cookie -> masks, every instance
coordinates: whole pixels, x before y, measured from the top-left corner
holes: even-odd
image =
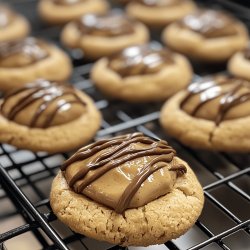
[[[82,148],[63,164],[52,185],[50,199],[51,207],[58,218],[76,232],[98,240],[126,246],[146,246],[154,244],[159,244],[178,237],[191,228],[201,213],[204,200],[202,188],[188,164],[176,156],[174,149],[168,145],[166,141],[150,138],[140,133],[133,133],[99,141]]]
[[[184,144],[190,147],[202,149],[230,152],[250,152],[250,138],[248,129],[250,120],[250,82],[241,78],[219,75],[201,80],[190,85],[187,90],[183,90],[168,100],[162,109],[160,119],[162,126],[168,134],[176,138]]]
[[[61,39],[65,46],[72,48],[79,48],[83,50],[85,57],[92,59],[96,59],[104,56],[108,56],[124,48],[134,44],[141,44],[147,42],[149,38],[149,34],[147,29],[143,24],[132,19],[120,13],[110,12],[110,13],[103,15],[88,14],[83,16],[77,20],[67,24],[62,33]]]
[[[128,14],[133,17],[150,26],[154,26],[161,27],[165,26],[175,21],[180,19],[188,14],[192,12],[197,8],[194,2],[190,0],[150,0],[152,1],[144,0],[131,0],[133,1],[128,1],[129,3],[127,6],[126,10]]]
[[[61,152],[77,149],[92,138],[100,126],[100,114],[93,102],[87,95],[71,86],[59,85],[58,83],[45,80],[36,80],[36,81],[9,93],[0,102],[0,142],[10,144],[23,149],[28,149],[32,151],[46,151],[50,153]]]
[[[108,11],[109,7],[109,5],[106,0],[41,0],[39,3],[38,7],[38,11],[43,20],[44,20],[48,23],[53,24],[64,24],[77,18],[84,14],[91,13],[104,13]]]
[[[247,46],[248,40],[248,33],[244,24],[232,16],[221,11],[208,9],[202,9],[186,16],[181,20],[170,25],[163,31],[162,39],[171,48],[190,57],[190,58],[207,62],[223,62],[229,59],[234,53],[243,49]]]
[[[0,91],[5,91],[17,88],[21,86],[38,78],[44,78],[52,80],[61,81],[68,79],[72,71],[72,67],[71,62],[68,56],[61,50],[55,46],[43,40],[38,39],[33,37],[29,37],[22,40],[17,41],[13,42],[6,42],[0,43]]]
[[[238,52],[232,56],[228,63],[228,71],[232,74],[238,77],[241,77],[245,79],[250,80],[250,47],[249,47],[244,50]]]
[[[94,84],[104,93],[114,98],[132,102],[161,101],[172,95],[181,89],[185,88],[192,78],[192,69],[188,61],[184,56],[172,52],[165,48],[157,48],[149,44],[145,44],[138,46],[132,46],[110,56],[97,61],[93,67],[91,74],[91,78]]]
[[[21,39],[25,37],[29,34],[30,30],[30,26],[26,18],[19,14],[14,12],[13,10],[8,7],[4,5],[0,4],[0,42],[6,42],[13,41]]]

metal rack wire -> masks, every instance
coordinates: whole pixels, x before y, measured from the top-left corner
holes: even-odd
[[[167,242],[163,245],[149,247],[145,249],[163,250],[168,249],[172,250],[185,249],[193,250],[198,249],[233,249],[242,250],[250,248],[250,155],[229,154],[192,150],[162,132],[158,123],[159,111],[162,104],[130,105],[116,101],[111,101],[107,99],[93,87],[89,78],[89,72],[92,64],[80,61],[76,53],[71,53],[74,66],[74,73],[72,80],[76,87],[84,91],[94,98],[97,106],[102,112],[104,117],[101,130],[97,134],[96,139],[105,136],[110,136],[135,131],[139,131],[148,135],[165,139],[177,150],[178,154],[192,166],[203,186],[206,199],[204,210],[201,216],[192,229],[179,239]],[[127,249],[117,246],[112,246],[108,244],[96,241],[75,233],[57,220],[50,207],[48,197],[51,182],[61,164],[71,153],[49,155],[45,153],[33,153],[29,151],[19,150],[8,145],[0,145],[0,206],[0,249],[5,249],[3,243],[10,250],[14,249],[10,242],[27,233],[37,242],[31,249],[64,249],[88,249],[95,250],[108,249],[112,250]],[[12,0],[13,6],[31,18],[34,28],[34,34],[58,42],[58,34],[59,28],[53,27],[47,27],[40,23],[35,13],[35,0]],[[250,26],[250,20],[247,14],[250,10],[228,1],[220,0],[212,3],[232,11]],[[6,223],[17,216],[22,218],[20,225],[4,230]],[[129,247],[128,250],[133,250],[138,248]],[[204,73],[198,69],[198,75]]]

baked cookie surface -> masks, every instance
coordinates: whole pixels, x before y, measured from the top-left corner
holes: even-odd
[[[231,74],[237,76],[237,77],[241,77],[245,79],[250,80],[250,47],[247,47],[245,50],[237,52],[237,53],[232,56],[228,63],[228,69]]]
[[[174,96],[166,102],[162,109],[160,120],[163,128],[171,135],[190,147],[230,152],[250,152],[250,137],[248,131],[248,126],[250,119],[250,111],[249,107],[250,101],[250,82],[240,78],[220,75],[210,78],[204,79],[199,82],[194,83],[189,86],[188,90],[184,90]]]
[[[42,19],[51,24],[64,24],[77,18],[84,14],[93,13],[104,13],[108,11],[109,7],[109,5],[106,0],[42,0],[39,2],[38,9],[39,13],[42,18]]]
[[[89,141],[94,136],[100,125],[100,113],[95,107],[93,101],[84,93],[72,87],[41,79],[9,93],[0,101],[0,139],[1,143],[7,143],[23,149],[28,149],[32,151],[62,152],[72,150]]]
[[[175,93],[179,90],[186,87],[192,78],[192,68],[187,59],[181,55],[173,52],[165,48],[161,48],[155,47],[150,44],[143,44],[145,45],[127,47],[123,50],[108,57],[101,59],[95,63],[91,73],[91,78],[94,84],[104,93],[114,98],[120,99],[131,102],[138,102],[159,101],[164,100]]]
[[[86,57],[92,59],[96,59],[101,57],[110,55],[124,48],[134,44],[141,44],[147,42],[149,38],[149,34],[147,29],[145,25],[126,16],[120,13],[110,12],[104,15],[87,14],[81,17],[77,20],[72,22],[67,25],[62,32],[61,39],[65,46],[72,48],[77,48],[82,49]]]
[[[129,3],[127,7],[127,13],[131,16],[150,26],[157,26],[162,27],[167,25],[170,23],[180,19],[186,15],[192,12],[196,9],[196,5],[193,1],[185,0],[155,0],[151,1],[143,0],[131,0],[133,1],[128,1]]]
[[[61,81],[68,79],[71,73],[72,69],[71,61],[65,52],[53,45],[43,40],[32,37],[27,38],[13,42],[4,42],[0,43],[0,91],[6,91],[17,88],[21,86],[38,78],[44,78],[52,80]]]
[[[0,4],[0,42],[4,42],[15,41],[21,39],[22,39],[28,35],[30,31],[30,26],[26,18],[19,14],[14,12],[13,10],[6,6],[2,4]]]
[[[248,33],[244,24],[230,15],[220,11],[208,9],[202,9],[186,16],[181,20],[170,25],[163,31],[162,39],[169,47],[190,57],[191,58],[207,62],[222,62],[227,60],[236,52],[245,48],[248,42]]]
[[[188,164],[177,157],[174,150],[164,140],[157,140],[147,137],[140,133],[134,133],[98,141],[81,149],[64,163],[61,170],[53,181],[50,198],[52,209],[59,219],[75,231],[96,239],[125,246],[145,246],[162,243],[179,236],[187,231],[194,223],[200,214],[202,209],[204,200],[202,188]]]

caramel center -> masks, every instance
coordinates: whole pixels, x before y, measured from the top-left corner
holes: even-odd
[[[235,35],[237,34],[237,30],[236,25],[237,21],[231,16],[227,14],[220,11],[212,10],[199,10],[194,13],[186,16],[185,16],[179,23],[181,27],[189,29],[193,31],[201,34],[205,37],[210,38],[214,38],[218,37]]]
[[[108,13],[110,14],[102,15],[88,14],[83,16],[77,21],[77,25],[80,30],[83,34],[87,34],[97,36],[109,36],[113,37],[123,35],[130,34],[134,32],[134,22],[129,18],[123,15],[121,15],[113,13]]]
[[[53,0],[54,3],[58,5],[67,5],[65,6],[69,5],[73,5],[85,2],[88,0]]]
[[[178,177],[186,172],[186,167],[175,160],[175,151],[164,141],[158,141],[145,136],[140,133],[135,133],[99,141],[81,149],[68,160],[64,164],[61,168],[69,185],[75,192],[84,194],[95,201],[112,208],[118,213],[122,213],[128,208],[138,207],[146,204],[171,191],[175,182]]]
[[[15,42],[4,42],[0,43],[0,67],[12,68],[17,67],[21,67],[30,65],[36,62],[44,59],[49,56],[49,53],[46,46],[46,43],[41,40],[39,40],[35,38],[30,37],[23,40]]]
[[[204,80],[203,82],[199,82],[191,84],[188,89],[188,93],[181,103],[181,108],[186,112],[194,117],[201,118],[214,121],[217,125],[224,120],[235,119],[245,117],[250,115],[250,111],[249,107],[250,103],[250,82],[239,78],[230,77],[226,76],[218,76],[213,78]]]
[[[163,7],[174,6],[182,3],[183,2],[187,1],[185,0],[136,0],[134,1],[147,6],[158,7]]]
[[[120,52],[114,55],[109,58],[109,67],[123,77],[136,75],[151,74],[157,73],[159,71],[164,67],[168,65],[174,64],[174,61],[172,53],[166,49],[155,49],[149,45],[144,45],[140,46],[135,46],[127,48]]]
[[[78,95],[75,89],[69,86],[57,85],[59,84],[43,80],[38,80],[34,83],[30,84],[11,93],[4,98],[1,107],[1,114],[9,120],[13,121],[19,124],[37,128],[44,128],[64,124],[79,118],[82,114],[86,112],[86,105]]]

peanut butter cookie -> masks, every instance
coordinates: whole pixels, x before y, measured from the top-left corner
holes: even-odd
[[[194,13],[186,16],[181,20],[170,25],[163,31],[163,40],[169,47],[194,59],[209,62],[222,62],[228,60],[234,53],[243,49],[247,46],[248,40],[248,33],[244,24],[229,14],[217,10],[201,9],[203,10],[198,10]]]
[[[190,85],[187,90],[184,90],[169,99],[163,107],[160,120],[162,125],[166,132],[190,147],[204,149],[234,152],[250,152],[250,138],[248,129],[250,120],[250,82],[241,78],[218,75],[213,77],[204,79],[200,82],[196,82]]]
[[[28,35],[30,31],[30,26],[26,18],[19,14],[15,12],[11,9],[5,5],[0,4],[0,42],[4,42],[15,41],[21,39],[22,39]]]
[[[61,39],[63,43],[67,46],[71,48],[78,48],[82,49],[86,57],[92,59],[96,59],[104,56],[108,56],[114,53],[131,45],[136,44],[142,44],[148,41],[149,37],[148,31],[145,25],[126,16],[122,14],[119,14],[114,12],[110,12],[109,14],[103,15],[88,14],[83,16],[77,20],[67,24],[62,33]]]
[[[51,24],[64,24],[77,18],[84,14],[93,13],[104,13],[108,11],[109,7],[109,5],[106,0],[42,0],[39,2],[38,9],[39,13],[42,18],[42,19]]]
[[[5,91],[17,88],[21,86],[38,78],[44,78],[52,80],[61,81],[68,79],[71,73],[72,69],[71,62],[68,56],[61,50],[55,46],[44,41],[33,37],[29,37],[22,40],[17,41],[13,42],[6,42],[0,43],[0,91]]]
[[[52,153],[72,150],[78,148],[83,144],[89,141],[94,136],[100,125],[100,113],[95,107],[91,99],[84,93],[72,87],[45,80],[38,80],[9,93],[0,101],[0,142],[10,144],[19,148],[28,149],[34,151],[46,151]]]
[[[131,46],[117,53],[105,58],[103,58],[96,62],[91,73],[91,77],[94,83],[100,90],[109,96],[131,102],[136,102],[159,101],[164,100],[178,91],[186,87],[192,78],[192,68],[186,58],[165,48],[157,48],[149,44],[138,46]]]
[[[146,246],[154,244],[159,244],[178,237],[187,231],[195,223],[201,212],[204,200],[202,188],[188,164],[177,157],[173,148],[168,145],[166,141],[149,138],[140,133],[134,133],[107,139],[100,140],[81,149],[77,152],[62,165],[61,170],[53,181],[50,198],[51,207],[59,219],[75,231],[95,239],[125,246]]]
[[[133,0],[131,1],[126,1],[129,2],[127,9],[127,13],[131,16],[150,26],[155,26],[162,27],[167,25],[175,21],[180,19],[186,15],[192,12],[197,8],[194,2],[190,0],[149,0],[151,1],[145,0]]]

